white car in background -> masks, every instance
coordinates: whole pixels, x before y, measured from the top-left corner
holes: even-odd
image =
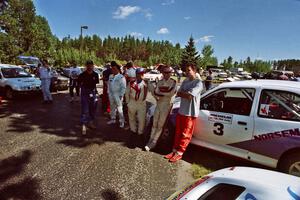
[[[300,176],[300,83],[292,81],[264,80],[250,80],[248,81],[239,81],[224,83],[203,94],[201,99],[200,112],[199,116],[196,121],[196,125],[191,143],[228,154],[273,168],[277,168],[284,172],[298,176]],[[176,98],[172,110],[170,114],[166,132],[170,137],[174,133],[176,116],[178,112],[180,104],[180,98]],[[147,113],[148,123],[154,112],[155,106],[152,106]]]
[[[5,64],[0,64],[0,90],[2,90],[5,94],[5,95],[8,99],[12,99],[16,94],[25,93],[35,93],[41,91],[41,81],[23,69],[22,67],[13,65]]]
[[[145,80],[149,80],[151,82],[158,82],[161,78],[162,80],[162,76],[164,76],[157,70],[152,70],[144,74],[144,78]]]
[[[300,178],[294,176],[272,171],[254,168],[244,167],[232,167],[216,171],[196,181],[190,185],[170,196],[167,200],[300,200]]]

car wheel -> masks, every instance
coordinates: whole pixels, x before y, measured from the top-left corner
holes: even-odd
[[[14,93],[12,89],[13,88],[7,87],[5,91],[5,95],[7,99],[13,99],[14,97]]]
[[[298,152],[295,152],[288,154],[283,160],[281,163],[280,170],[283,172],[296,176],[300,177],[300,156]]]

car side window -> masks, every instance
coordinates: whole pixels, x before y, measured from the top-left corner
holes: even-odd
[[[296,121],[300,121],[300,95],[291,92],[274,90],[263,90],[260,97],[260,101],[258,109],[258,116],[264,118],[278,119],[283,120]]]
[[[227,200],[234,200],[242,194],[246,189],[245,187],[231,184],[221,183],[216,185],[210,189],[197,200],[214,200],[218,199]]]
[[[249,116],[252,108],[253,100],[255,93],[255,89],[241,88],[225,88],[227,89],[222,89],[215,92],[207,96],[202,99],[200,105],[200,109],[205,110],[211,111],[228,113],[233,114]]]

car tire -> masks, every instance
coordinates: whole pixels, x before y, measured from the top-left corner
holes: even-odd
[[[300,157],[299,152],[293,152],[289,154],[280,162],[280,168],[279,166],[280,171],[300,177]]]
[[[11,87],[6,87],[5,91],[5,95],[7,99],[13,99],[15,95],[14,92]]]

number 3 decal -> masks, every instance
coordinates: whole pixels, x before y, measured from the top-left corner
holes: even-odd
[[[224,125],[220,123],[214,123],[214,127],[218,128],[215,130],[213,130],[213,132],[215,135],[222,136],[224,133],[223,129],[224,131]]]

